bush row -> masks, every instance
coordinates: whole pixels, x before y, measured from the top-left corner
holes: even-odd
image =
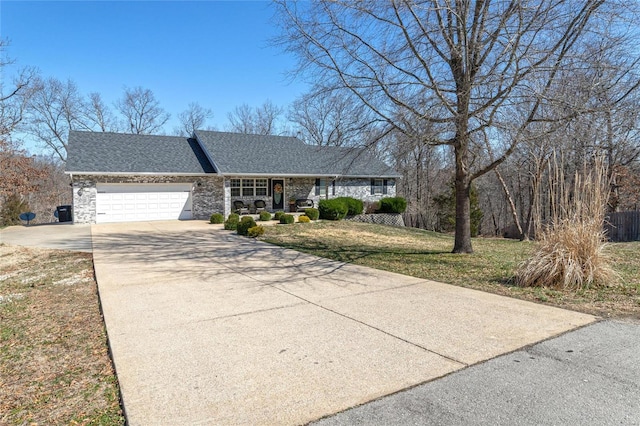
[[[364,205],[363,201],[350,197],[340,197],[333,199],[327,199],[321,200],[318,204],[318,209],[314,208],[306,209],[305,215],[300,217],[299,222],[307,222],[307,218],[310,220],[318,220],[318,218],[329,220],[340,220],[347,216],[352,216],[362,214],[364,210]],[[381,213],[403,213],[406,209],[407,203],[403,197],[387,197],[381,199],[378,203],[367,205],[367,211],[374,210],[370,207],[377,205],[376,212]],[[255,220],[248,216],[242,218],[241,222],[238,214],[232,213],[228,217],[224,224],[224,228],[230,230],[237,230],[240,235],[247,235],[249,228],[256,226]],[[278,221],[283,224],[290,224],[295,222],[295,217],[282,211],[278,211],[272,216],[269,212],[263,211],[260,214],[260,221],[268,221],[272,219]],[[210,219],[210,223],[223,223],[223,216],[218,213],[213,213]],[[244,222],[239,229],[238,231],[238,224]]]

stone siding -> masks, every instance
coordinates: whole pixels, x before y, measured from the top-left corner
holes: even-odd
[[[135,184],[154,183],[192,183],[192,214],[194,219],[207,220],[213,212],[224,212],[224,196],[223,179],[218,176],[154,176],[140,175],[136,176],[108,175],[73,175],[72,181],[73,193],[73,217],[74,223],[82,224],[87,223],[96,223],[96,211],[97,183],[106,184],[131,183]]]
[[[382,198],[387,197],[396,197],[396,189],[395,180],[391,179],[387,179],[387,194],[379,194],[371,195],[371,179],[346,179],[336,181],[336,193],[335,197],[345,196],[355,198],[367,202],[371,202],[378,201]]]
[[[74,175],[72,181],[72,193],[73,197],[72,206],[72,218],[74,223],[81,224],[89,224],[96,223],[96,199],[97,193],[95,176],[78,176]]]
[[[218,176],[205,177],[200,177],[196,178],[192,192],[192,211],[194,219],[209,219],[212,213],[220,213],[224,214],[225,208],[225,191],[223,178]]]
[[[113,175],[73,175],[72,181],[73,191],[73,219],[75,223],[96,223],[96,211],[97,183],[113,184],[120,183],[192,183],[192,213],[194,219],[207,220],[213,212],[220,212],[226,217],[232,212],[232,200],[241,200],[250,205],[257,199],[261,199],[266,202],[267,210],[272,211],[272,197],[268,196],[240,197],[230,197],[230,180],[219,176],[155,176],[139,175],[135,176]],[[330,184],[328,188],[329,193],[328,198],[348,196],[368,202],[377,201],[384,197],[396,195],[395,181],[388,178],[387,194],[371,195],[370,179],[353,179],[337,180],[335,184],[335,195]],[[312,199],[316,207],[322,197],[315,195],[315,178],[283,178],[285,203],[284,210],[288,210],[288,200],[293,199],[299,199],[303,198]]]
[[[387,179],[387,194],[371,195],[371,180],[367,178],[358,179],[354,178],[350,179],[336,180],[335,185],[335,195],[331,183],[328,187],[328,199],[346,196],[351,197],[367,202],[373,202],[385,197],[396,197],[396,185],[394,179]],[[305,198],[312,199],[317,207],[319,201],[324,198],[315,194],[315,178],[295,178],[290,181],[286,178],[285,193],[287,199],[292,197],[296,199],[301,198]]]

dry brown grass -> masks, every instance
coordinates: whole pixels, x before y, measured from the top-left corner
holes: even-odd
[[[562,164],[553,162],[549,172],[551,189],[548,201],[552,214],[548,224],[542,226],[539,211],[537,217],[536,242],[531,257],[522,263],[516,275],[516,281],[521,286],[544,287],[560,289],[582,289],[594,286],[614,285],[618,280],[611,266],[611,259],[605,255],[606,237],[603,228],[608,197],[609,185],[606,168],[602,159],[596,159],[594,164],[590,169],[585,165],[581,171],[576,172],[572,186],[566,183]]]
[[[105,331],[98,303],[97,291],[90,254],[51,250],[14,247],[0,245],[0,364],[0,424],[31,425],[94,424],[119,425],[125,423],[120,409],[118,386],[108,353]]]

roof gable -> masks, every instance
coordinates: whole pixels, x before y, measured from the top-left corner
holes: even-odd
[[[72,173],[115,173],[134,174],[138,173],[163,174],[196,174],[215,173],[214,169],[198,142],[194,139],[182,137],[93,132],[70,131],[67,152],[66,171]]]

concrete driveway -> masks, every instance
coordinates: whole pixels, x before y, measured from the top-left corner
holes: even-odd
[[[0,243],[11,245],[47,248],[86,252],[92,252],[91,225],[75,225],[70,222],[65,222],[59,223],[55,223],[24,226],[13,226],[0,230]]]
[[[592,316],[358,266],[334,262],[244,238],[205,222],[171,222],[96,225],[92,227],[95,270],[109,338],[129,424],[302,424],[439,377],[595,321]]]

